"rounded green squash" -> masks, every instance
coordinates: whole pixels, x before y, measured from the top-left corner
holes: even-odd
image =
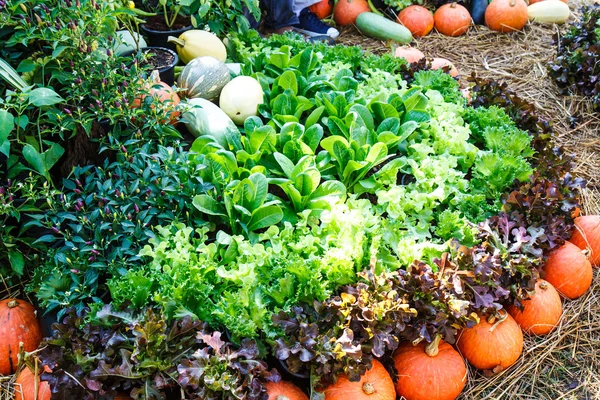
[[[233,121],[216,105],[206,99],[198,98],[187,100],[187,104],[191,106],[197,106],[184,113],[182,119],[190,133],[196,137],[205,136],[212,136],[223,148],[228,148],[228,142],[237,142],[240,135],[239,130]]]
[[[188,98],[201,98],[209,100],[216,99],[220,94],[222,89],[230,80],[230,71],[226,64],[215,58],[210,56],[202,56],[194,59],[188,63],[182,71],[177,80],[177,85],[183,90],[182,95]]]

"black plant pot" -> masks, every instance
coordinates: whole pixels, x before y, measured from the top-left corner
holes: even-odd
[[[193,28],[193,26],[187,26],[180,29],[164,31],[154,30],[146,27],[146,25],[141,25],[140,28],[143,34],[147,39],[148,45],[154,47],[162,47],[170,49],[175,51],[176,47],[175,43],[168,43],[168,37],[171,36],[178,37],[183,33]]]
[[[293,383],[307,393],[309,392],[310,384],[310,373],[307,372],[303,373],[296,373],[289,371],[285,361],[280,360],[276,359],[280,366],[278,369],[281,375],[283,380]],[[268,365],[272,365],[274,357],[270,356],[267,360]]]
[[[169,85],[174,85],[174,67],[179,63],[179,58],[176,52],[170,49],[163,47],[146,47],[139,50],[142,52],[148,52],[152,51],[159,52],[166,52],[173,56],[173,61],[167,66],[158,69],[161,81],[162,81]],[[138,52],[134,50],[122,54],[123,57],[127,57],[132,56]]]
[[[51,326],[58,321],[58,310],[56,309],[51,311],[43,313],[39,318],[41,328],[43,337],[48,337],[52,336],[52,330]]]

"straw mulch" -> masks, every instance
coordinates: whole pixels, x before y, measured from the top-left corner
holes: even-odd
[[[509,87],[523,98],[535,104],[545,116],[552,119],[557,134],[556,142],[574,155],[577,163],[576,173],[588,180],[588,187],[582,194],[584,212],[588,214],[600,214],[600,114],[592,112],[590,103],[578,96],[562,96],[547,72],[546,66],[557,52],[551,41],[554,34],[559,34],[564,27],[531,25],[522,32],[516,32],[509,35],[494,33],[485,28],[476,28],[461,38],[451,38],[434,33],[416,40],[416,46],[428,57],[443,57],[452,61],[465,78],[474,72],[480,77],[491,78],[508,83]],[[582,298],[564,304],[565,308],[560,327],[545,338],[526,338],[524,355],[515,366],[492,378],[485,377],[473,369],[469,370],[469,382],[461,399],[564,400],[584,400],[600,399],[600,270],[596,270],[593,288]],[[386,43],[363,37],[352,27],[342,33],[340,41],[347,44],[358,44],[376,53],[391,51]],[[569,2],[576,16],[579,6],[593,0]]]

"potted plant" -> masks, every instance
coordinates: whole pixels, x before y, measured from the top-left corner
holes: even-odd
[[[142,48],[138,51],[133,50],[122,54],[122,56],[132,60],[130,66],[133,65],[147,69],[157,70],[160,76],[160,80],[170,85],[174,85],[174,67],[179,63],[179,58],[176,52],[169,48],[150,46]]]
[[[167,42],[168,36],[173,36],[177,37],[186,31],[192,29],[192,23],[191,19],[185,11],[192,4],[192,0],[147,0],[145,6],[146,10],[147,9],[157,13],[155,15],[147,17],[145,23],[140,26],[142,33],[147,39],[149,45],[155,47],[164,47],[175,51],[175,44]]]

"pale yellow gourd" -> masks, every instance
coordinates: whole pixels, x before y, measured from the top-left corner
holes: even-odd
[[[570,11],[568,5],[559,0],[545,0],[528,6],[528,16],[529,20],[540,23],[549,23],[547,24],[556,23],[561,24],[567,21],[570,15]]]
[[[176,45],[177,52],[182,62],[186,64],[197,57],[206,56],[211,56],[225,63],[227,56],[227,52],[224,44],[217,36],[209,32],[201,30],[190,30],[181,34],[178,38],[170,36],[167,41],[177,44]]]

